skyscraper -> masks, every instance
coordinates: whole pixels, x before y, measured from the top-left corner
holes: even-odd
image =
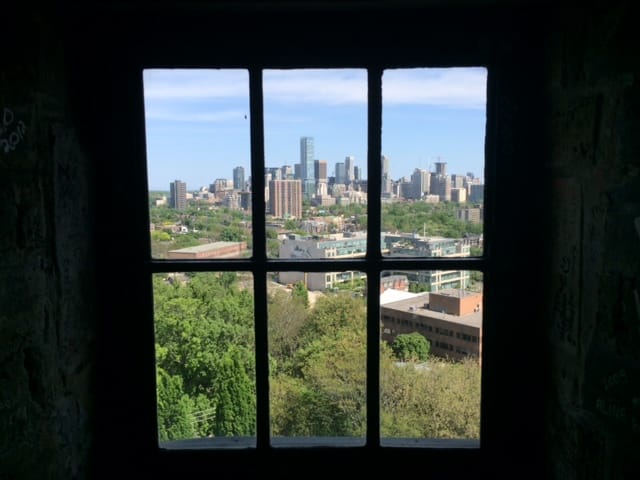
[[[355,157],[350,155],[345,157],[345,163],[344,161],[345,166],[347,182],[344,183],[350,183],[354,181],[355,179]]]
[[[435,166],[436,170],[435,172],[437,176],[438,175],[446,176],[446,162],[445,162],[437,161],[439,162],[435,162]]]
[[[169,205],[170,207],[178,210],[182,210],[186,208],[186,183],[179,180],[176,180],[170,184],[170,194]]]
[[[245,172],[244,167],[238,166],[233,169],[233,181],[234,189],[244,191],[246,186],[245,183]]]
[[[381,157],[381,169],[382,167],[381,178],[382,182],[381,189],[383,194],[387,194],[391,193],[392,186],[392,182],[390,176],[390,167],[389,158],[383,154]]]
[[[335,166],[335,183],[338,184],[346,184],[347,182],[347,178],[345,164],[344,162],[337,162]]]
[[[316,197],[321,196],[326,196],[328,191],[327,165],[327,162],[324,160],[315,160],[315,168],[316,188],[316,192],[315,190]]]
[[[429,193],[430,189],[430,175],[427,170],[415,168],[411,176],[411,185],[412,183],[410,198],[421,199],[425,194]]]
[[[311,198],[315,190],[314,153],[314,141],[313,137],[301,137],[300,142],[300,152],[301,178],[303,183],[302,187],[305,198]]]
[[[316,181],[321,182],[319,181],[327,182],[327,162],[324,160],[314,160],[314,174]]]

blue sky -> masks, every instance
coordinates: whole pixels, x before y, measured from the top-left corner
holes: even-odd
[[[250,173],[250,120],[248,74],[247,70],[181,70],[156,69],[144,71],[145,108],[148,175],[150,190],[168,190],[170,182],[177,179],[187,182],[188,192],[208,185],[218,178],[232,178],[233,167],[244,166],[247,178]],[[464,174],[471,171],[477,176],[483,175],[486,102],[486,70],[481,68],[386,70],[383,75],[382,153],[390,158],[390,172],[393,179],[410,175],[415,168],[433,170],[435,161],[447,162],[447,173]],[[365,70],[339,69],[335,70],[268,70],[264,72],[265,165],[269,167],[298,164],[300,137],[314,137],[315,158],[327,161],[329,176],[335,171],[335,164],[351,154],[366,179],[367,107],[367,78]]]

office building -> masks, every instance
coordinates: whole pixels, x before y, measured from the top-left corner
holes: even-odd
[[[176,180],[170,184],[170,192],[169,205],[170,207],[178,210],[182,210],[186,208],[186,183],[179,180]]]
[[[243,191],[246,189],[245,178],[245,170],[243,166],[238,166],[233,169],[233,185],[235,190]]]
[[[279,258],[319,259],[324,258],[336,259],[341,258],[356,258],[363,257],[366,252],[366,232],[354,232],[353,233],[333,234],[327,237],[302,237],[295,235],[291,235],[280,244],[279,251]],[[341,272],[279,272],[279,282],[285,284],[293,284],[303,281],[309,290],[322,291],[333,288],[336,284],[350,281],[364,277],[366,273],[358,271],[345,271]]]
[[[434,293],[425,293],[409,295],[405,292],[401,294],[402,299],[383,303],[382,299],[391,296],[381,297],[381,339],[391,344],[398,335],[418,332],[430,342],[430,354],[445,358],[460,360],[470,356],[481,359],[482,345],[482,293],[458,289],[447,289]]]
[[[302,187],[304,198],[311,199],[315,191],[315,187],[314,152],[314,141],[313,137],[301,137],[300,142],[300,173],[302,181]]]
[[[344,160],[346,175],[346,182],[344,183],[349,183],[354,181],[355,179],[355,157],[350,155],[345,157],[345,162]]]
[[[337,162],[335,166],[335,183],[338,184],[344,185],[348,183],[346,168],[346,167],[344,162]]]

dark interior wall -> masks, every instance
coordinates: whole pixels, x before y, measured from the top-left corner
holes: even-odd
[[[59,27],[44,10],[25,5],[23,9],[5,5],[2,9],[2,51],[0,71],[0,216],[2,220],[0,280],[0,479],[40,478],[86,478],[92,444],[93,404],[92,398],[93,352],[96,322],[92,299],[93,270],[90,187],[90,163],[80,143],[70,112],[64,49]]]
[[[539,449],[542,434],[552,478],[634,479],[640,431],[640,301],[638,289],[640,230],[639,68],[635,48],[636,19],[630,7],[603,6],[599,9],[550,10],[549,23],[519,45],[528,47],[527,56],[510,49],[506,41],[498,62],[516,67],[497,69],[500,109],[497,132],[503,136],[498,157],[509,161],[517,151],[519,162],[502,163],[513,178],[542,182],[534,191],[551,192],[527,224],[517,222],[520,198],[498,209],[499,217],[528,247],[522,252],[510,238],[496,239],[501,252],[516,255],[538,255],[531,238],[545,237],[550,273],[532,272],[524,286],[540,292],[540,304],[527,310],[522,318],[545,325],[546,336],[522,323],[494,336],[520,360],[513,371],[538,376],[528,389],[523,383],[490,408],[510,419],[524,419],[493,427],[492,437],[504,434],[510,447],[493,457],[495,469],[516,468],[530,449]],[[135,458],[139,421],[146,402],[122,394],[142,378],[153,380],[137,363],[109,352],[135,350],[129,342],[146,334],[128,320],[131,309],[144,308],[116,275],[111,277],[110,260],[127,258],[128,252],[106,252],[123,212],[114,212],[103,191],[131,199],[126,181],[104,165],[136,145],[135,133],[118,122],[129,115],[126,98],[109,98],[110,92],[127,90],[126,80],[117,89],[108,83],[118,75],[101,75],[105,65],[115,65],[130,46],[121,39],[121,24],[102,22],[99,10],[84,31],[72,32],[67,14],[81,15],[82,10],[54,11],[32,6],[5,11],[4,49],[0,78],[0,210],[4,228],[0,237],[3,258],[0,274],[0,478],[91,478],[92,449],[96,441],[96,424],[110,427],[102,431],[131,433],[120,440],[132,457],[100,457],[116,471]],[[541,349],[523,354],[509,339],[539,334]],[[534,429],[525,416],[542,414],[526,408],[547,401],[547,420]],[[543,383],[540,363],[547,360],[551,362],[548,393],[535,388]],[[532,121],[543,118],[548,135],[537,144]],[[510,265],[496,277],[516,293]],[[513,296],[493,313],[508,316]],[[526,188],[513,184],[501,192],[516,196]],[[548,235],[540,234],[548,213],[554,218]],[[123,178],[135,174],[136,167],[124,162]],[[161,47],[169,52],[176,42],[168,34]],[[495,476],[513,478],[521,475],[489,469]],[[107,301],[112,294],[124,299],[117,307]],[[97,261],[107,280],[94,277]],[[117,115],[106,106],[115,102],[122,107]],[[232,57],[231,42],[224,45],[225,58]],[[93,352],[100,346],[102,362],[97,362]],[[191,55],[177,48],[171,55]],[[138,25],[149,25],[142,14]],[[278,30],[284,41],[288,31]],[[493,387],[502,379],[489,379]],[[388,40],[381,34],[380,47]],[[490,43],[473,48],[492,48]]]
[[[551,109],[549,171],[552,181],[553,215],[552,276],[549,285],[548,335],[552,349],[552,379],[548,402],[548,453],[556,478],[640,478],[640,293],[640,64],[638,54],[638,19],[628,2],[588,10],[578,9],[563,11],[554,19],[555,33],[551,39],[550,64],[548,83]]]

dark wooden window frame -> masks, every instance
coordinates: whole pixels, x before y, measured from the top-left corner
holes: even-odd
[[[96,445],[98,465],[116,470],[122,465],[168,478],[217,472],[238,478],[264,472],[283,473],[295,467],[332,475],[337,464],[345,474],[357,475],[371,468],[394,475],[401,466],[427,467],[430,473],[450,476],[452,464],[488,472],[499,462],[535,467],[542,450],[542,361],[530,360],[544,340],[541,330],[533,330],[527,344],[518,344],[518,353],[525,352],[514,376],[511,362],[514,349],[498,348],[508,344],[507,322],[514,299],[493,288],[498,284],[508,292],[515,291],[508,283],[517,269],[530,268],[530,279],[522,280],[523,288],[537,285],[536,261],[512,256],[522,248],[543,245],[537,232],[514,239],[498,234],[498,222],[509,222],[514,209],[500,199],[509,199],[520,190],[506,182],[527,170],[522,164],[539,159],[544,142],[536,143],[544,127],[522,129],[517,121],[527,116],[529,127],[545,117],[538,86],[543,59],[537,42],[537,17],[530,11],[454,10],[420,9],[361,12],[357,8],[340,12],[274,11],[195,12],[186,9],[178,14],[160,10],[154,15],[112,13],[112,21],[101,19],[102,28],[86,34],[96,39],[91,56],[77,45],[77,88],[93,99],[97,76],[104,95],[78,108],[103,123],[81,127],[93,141],[96,164],[96,239],[100,292],[97,410],[101,412]],[[485,246],[483,258],[382,259],[378,235],[369,235],[366,259],[306,261],[267,259],[263,247],[265,227],[254,214],[254,257],[249,260],[170,262],[151,259],[148,225],[142,73],[145,68],[245,68],[250,72],[252,172],[263,171],[261,70],[284,68],[359,68],[368,70],[368,140],[369,232],[380,223],[380,75],[386,68],[449,67],[485,66],[488,70],[485,158]],[[379,272],[390,268],[416,270],[450,268],[481,271],[485,275],[480,448],[467,448],[447,440],[418,445],[381,446],[379,435],[378,367],[379,317],[378,292]],[[257,448],[230,449],[195,448],[170,450],[158,447],[155,405],[155,363],[151,275],[159,271],[250,271],[255,275],[257,389],[258,397]],[[372,281],[368,282],[367,434],[365,447],[273,447],[269,441],[266,324],[266,271],[335,271],[343,269],[363,270]],[[318,36],[314,29],[329,23],[345,35]],[[113,229],[127,230],[126,246],[113,244]],[[525,210],[541,226],[543,206]],[[264,212],[264,199],[253,195],[253,212]],[[263,176],[253,175],[253,191],[262,191]],[[524,411],[519,402],[526,401],[539,407]],[[93,23],[69,26],[90,31]],[[107,439],[120,438],[117,449]],[[534,308],[523,314],[531,318]]]

